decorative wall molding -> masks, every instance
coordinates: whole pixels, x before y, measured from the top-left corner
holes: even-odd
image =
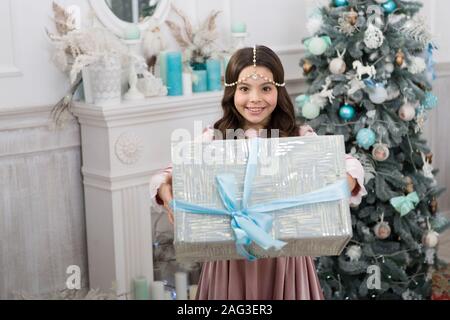
[[[0,194],[0,232],[2,239],[2,247],[0,256],[0,299],[15,299],[19,293],[30,296],[42,296],[63,289],[67,278],[66,270],[69,265],[78,265],[81,270],[81,284],[83,288],[88,287],[84,205],[80,172],[81,165],[79,125],[73,117],[62,129],[52,130],[50,119],[51,106],[36,107],[0,109],[0,179],[2,187]]]
[[[13,65],[0,65],[0,78],[15,77],[19,77],[23,75],[22,71],[20,69]]]
[[[128,165],[134,164],[139,161],[142,156],[142,151],[144,147],[141,138],[136,134],[132,132],[125,132],[118,138],[115,144],[115,151],[116,155],[121,162]]]
[[[19,77],[23,75],[21,71],[17,66],[16,62],[17,52],[15,47],[14,38],[14,27],[13,23],[16,19],[13,18],[16,13],[12,0],[0,1],[0,43],[2,43],[2,48],[0,54],[0,78],[11,77]]]
[[[28,156],[40,153],[46,153],[57,150],[75,148],[80,148],[79,125],[73,116],[67,120],[64,128],[57,129],[53,128],[50,116],[51,106],[38,106],[38,107],[6,108],[0,109],[0,157],[7,157]],[[21,131],[24,134],[16,134]]]

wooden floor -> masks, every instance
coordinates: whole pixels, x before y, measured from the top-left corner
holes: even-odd
[[[439,236],[439,240],[438,255],[440,258],[450,263],[450,229],[448,229],[448,230]]]

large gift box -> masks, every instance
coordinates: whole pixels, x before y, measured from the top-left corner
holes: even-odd
[[[174,200],[172,204],[175,217],[175,237],[174,242],[177,261],[198,261],[244,259],[252,260],[259,258],[282,256],[314,256],[339,255],[352,236],[349,202],[350,196],[346,177],[344,140],[342,136],[309,136],[305,137],[273,138],[269,139],[260,138],[229,140],[214,140],[210,142],[180,142],[172,145],[173,172],[172,177]]]

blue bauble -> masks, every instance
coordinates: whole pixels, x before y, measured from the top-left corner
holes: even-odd
[[[335,0],[333,1],[335,6],[338,7],[346,6],[348,5],[348,1],[346,0]]]
[[[359,130],[356,138],[358,145],[367,150],[375,143],[376,139],[376,135],[374,131],[370,129],[366,128],[362,128],[364,129]]]
[[[438,98],[430,92],[425,93],[425,97],[422,102],[423,107],[428,110],[432,109],[436,107],[438,103]]]
[[[339,111],[339,116],[344,120],[352,120],[355,116],[356,112],[354,107],[353,106],[349,104],[346,104],[342,106]]]
[[[386,13],[390,13],[394,12],[397,8],[397,4],[392,0],[390,0],[382,4],[382,7]]]

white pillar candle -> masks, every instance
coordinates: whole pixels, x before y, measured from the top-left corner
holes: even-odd
[[[163,300],[165,299],[164,288],[164,283],[161,281],[154,281],[151,285],[151,299],[154,300]]]
[[[187,289],[188,291],[187,282],[187,273],[183,272],[176,272],[175,274],[175,278],[176,296],[177,300],[187,300]]]
[[[192,77],[191,73],[183,73],[183,93],[185,96],[189,96],[192,95]]]
[[[137,0],[132,0],[132,15],[133,23],[138,23],[139,21],[139,1]]]
[[[198,285],[190,285],[189,288],[189,299],[191,300],[195,300],[196,295],[197,293]]]

